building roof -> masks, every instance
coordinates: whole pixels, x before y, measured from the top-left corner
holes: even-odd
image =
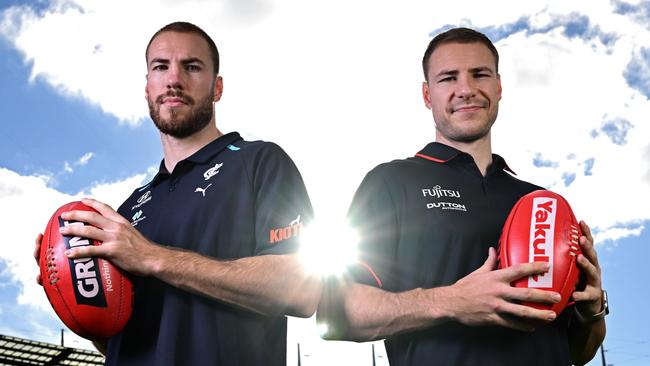
[[[61,346],[53,344],[9,336],[4,335],[0,335],[0,366],[9,365],[21,366],[24,365],[41,365],[46,366],[64,365],[79,366],[104,365],[104,357],[98,352]]]

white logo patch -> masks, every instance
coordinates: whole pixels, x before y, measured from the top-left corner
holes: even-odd
[[[201,193],[203,197],[205,197],[206,191],[212,184],[211,182],[210,184],[204,188],[198,187],[197,187],[194,192],[199,192]]]
[[[422,188],[421,193],[424,198],[433,198],[438,199],[443,198],[452,199],[456,198],[459,199],[461,198],[461,194],[459,190],[456,190],[443,188],[439,185],[436,185],[430,188]],[[467,208],[465,204],[460,203],[456,202],[426,202],[426,208],[429,209],[454,210],[457,211],[467,212]]]
[[[217,163],[214,167],[210,168],[209,169],[205,171],[203,175],[206,181],[210,179],[215,175],[219,173],[219,169],[223,166],[223,163]]]
[[[439,184],[431,188],[426,188],[422,189],[422,193],[424,197],[432,197],[437,198],[444,197],[448,197],[461,198],[460,191],[456,190],[443,189]]]
[[[132,210],[134,210],[138,208],[148,202],[152,199],[151,191],[149,190],[142,195],[142,196],[138,198],[137,203],[136,205],[132,206]]]
[[[141,209],[132,216],[132,220],[131,225],[133,226],[137,226],[137,224],[147,218],[145,217],[147,216],[143,216],[143,211]]]
[[[528,288],[549,288],[553,287],[554,240],[557,200],[553,198],[542,197],[538,197],[533,200],[530,225],[529,246],[529,262],[548,262],[550,265],[549,271],[543,274],[528,277]]]

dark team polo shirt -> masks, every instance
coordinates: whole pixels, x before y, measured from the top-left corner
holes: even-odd
[[[356,281],[392,292],[400,292],[418,288],[429,288],[450,285],[480,267],[486,259],[490,245],[496,248],[502,227],[512,207],[520,197],[540,187],[517,179],[508,172],[509,168],[500,156],[493,154],[493,161],[484,178],[470,155],[439,143],[430,143],[414,157],[382,164],[368,173],[355,194],[349,213],[350,222],[360,233],[361,263],[351,270]],[[569,355],[566,316],[560,316],[552,325],[541,327],[531,334],[498,327],[470,327],[451,321],[425,330],[394,336],[385,341],[387,353],[392,366],[453,365],[568,365]]]
[[[237,133],[230,133],[215,140],[188,158],[179,162],[170,174],[161,162],[159,172],[150,183],[134,192],[118,210],[147,238],[159,244],[185,249],[222,260],[294,252],[297,248],[297,237],[304,222],[311,220],[313,212],[303,181],[295,165],[283,150],[273,143],[244,141]],[[135,299],[132,317],[123,332],[109,340],[107,365],[238,365],[286,365],[286,318],[282,316],[269,317],[238,309],[223,303],[175,288],[154,278],[134,277]]]

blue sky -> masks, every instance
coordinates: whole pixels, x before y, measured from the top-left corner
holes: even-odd
[[[275,141],[285,148],[301,169],[320,220],[334,220],[344,215],[352,195],[367,170],[384,161],[411,156],[433,138],[433,123],[420,97],[421,72],[419,62],[430,36],[451,25],[469,25],[483,30],[495,41],[500,53],[504,94],[493,138],[494,148],[522,178],[565,194],[579,217],[591,224],[597,235],[599,256],[612,311],[608,318],[607,361],[615,365],[647,365],[650,320],[644,316],[649,297],[641,281],[650,251],[648,230],[650,197],[650,99],[650,1],[592,1],[588,8],[553,0],[499,6],[476,1],[458,2],[440,12],[436,4],[362,1],[304,2],[299,1],[227,0],[208,5],[198,0],[181,4],[152,0],[133,3],[118,1],[102,4],[87,0],[36,1],[3,1],[0,5],[0,175],[0,228],[8,237],[0,243],[0,333],[58,343],[59,323],[34,280],[37,268],[30,257],[34,235],[43,229],[52,211],[61,204],[84,195],[93,195],[117,207],[129,192],[150,177],[162,157],[158,135],[148,118],[144,98],[144,47],[151,33],[170,21],[184,18],[206,28],[220,47],[225,88],[223,100],[216,105],[217,124],[225,132],[236,130],[249,137]],[[301,343],[307,365],[369,363],[370,345],[319,341],[313,320],[290,321],[289,344]],[[86,346],[69,334],[71,345]]]

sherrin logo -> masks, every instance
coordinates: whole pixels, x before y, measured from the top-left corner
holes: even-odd
[[[270,229],[269,243],[274,244],[281,241],[286,240],[290,238],[299,236],[303,225],[301,221],[301,216],[298,214],[297,218],[290,222],[288,226],[276,229]]]
[[[98,307],[107,307],[99,265],[97,257],[88,257],[86,258],[69,259],[68,261],[71,271],[71,277],[76,300],[78,304],[81,304]],[[63,236],[64,241],[67,249],[84,246],[88,246],[93,245],[90,239],[82,237],[77,237]],[[83,226],[84,222],[65,221],[59,218],[59,226]],[[112,286],[109,272],[104,267],[103,271],[105,276],[109,276],[106,280],[109,286],[106,291],[112,291]]]
[[[553,288],[553,269],[554,239],[556,216],[557,200],[553,198],[543,197],[538,197],[533,200],[530,225],[529,246],[529,262],[548,262],[550,265],[549,271],[541,275],[536,275],[528,277],[528,288]]]

